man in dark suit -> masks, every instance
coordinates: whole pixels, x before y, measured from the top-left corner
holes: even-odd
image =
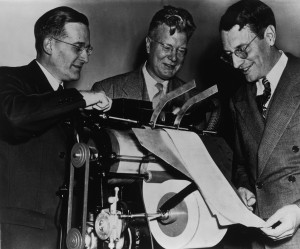
[[[87,63],[92,50],[90,43],[89,23],[86,16],[68,7],[59,7],[49,11],[39,18],[35,25],[34,31],[36,40],[37,59],[25,66],[19,67],[0,67],[0,219],[1,243],[0,248],[11,249],[25,249],[58,248],[58,234],[57,225],[59,197],[55,194],[63,182],[65,171],[69,161],[69,148],[72,144],[67,143],[73,138],[66,129],[63,121],[79,108],[94,108],[105,111],[110,109],[111,101],[103,92],[81,91],[74,89],[62,89],[64,84],[79,79],[82,67]]]
[[[229,7],[221,19],[219,27],[222,39],[224,53],[221,58],[243,73],[248,83],[242,85],[232,98],[231,107],[235,125],[235,154],[234,158],[235,174],[235,182],[240,196],[247,207],[266,221],[266,227],[261,229],[265,236],[257,236],[253,238],[253,248],[299,248],[300,242],[300,233],[298,229],[300,222],[300,148],[300,98],[300,60],[277,49],[275,45],[276,37],[276,26],[274,14],[270,7],[258,0],[242,0]]]
[[[148,56],[148,60],[137,69],[130,72],[112,77],[95,83],[92,88],[94,90],[104,90],[108,96],[114,99],[119,98],[134,99],[138,100],[151,101],[159,90],[156,85],[158,83],[162,84],[164,94],[169,92],[183,85],[185,82],[177,77],[176,75],[183,65],[187,50],[187,44],[193,33],[196,28],[192,17],[189,12],[184,9],[170,6],[166,6],[157,12],[152,19],[146,39],[146,49]],[[176,107],[180,107],[188,97],[187,93],[186,95],[173,101],[171,111],[174,111]]]

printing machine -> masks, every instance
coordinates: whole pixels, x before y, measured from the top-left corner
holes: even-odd
[[[62,248],[77,249],[115,248],[120,249],[142,249],[165,248],[164,242],[160,242],[151,229],[150,223],[154,220],[159,224],[159,228],[171,241],[185,231],[187,224],[188,210],[185,199],[193,192],[197,190],[195,184],[185,175],[143,147],[134,134],[133,129],[148,129],[155,130],[164,128],[178,130],[184,130],[197,133],[205,145],[211,156],[225,176],[228,178],[231,167],[232,153],[225,141],[216,132],[213,128],[204,129],[196,124],[194,117],[200,114],[201,108],[210,101],[217,92],[218,87],[214,86],[194,96],[184,104],[176,115],[169,113],[164,113],[164,120],[159,119],[164,110],[164,106],[171,100],[195,87],[195,82],[191,81],[180,88],[166,95],[153,111],[151,102],[127,99],[114,99],[111,111],[104,113],[95,110],[82,112],[81,117],[78,121],[78,142],[72,147],[69,177],[69,181],[65,188],[68,193],[63,196],[65,220],[62,224]],[[143,192],[144,184],[153,182],[161,186],[170,179],[183,181],[189,183],[187,187],[177,193],[170,192],[158,199],[157,209],[152,213],[147,212]],[[159,149],[164,150],[164,144],[156,144]],[[212,124],[218,121],[212,119]],[[224,234],[219,235],[219,241]],[[183,246],[179,248],[191,248]]]

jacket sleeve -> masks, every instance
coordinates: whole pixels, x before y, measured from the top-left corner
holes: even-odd
[[[10,75],[5,74],[0,76],[0,118],[0,137],[15,140],[25,140],[44,132],[52,126],[62,121],[65,117],[65,115],[76,109],[86,106],[82,95],[75,89],[65,89],[61,91],[53,91],[42,93],[38,93],[30,86],[19,79]]]
[[[234,147],[233,152],[234,150],[233,157],[233,180],[234,184],[237,188],[242,187],[246,188],[252,192],[252,188],[249,179],[247,171],[246,164],[247,163],[243,155],[243,146],[241,143],[240,139],[240,135],[237,128],[237,122],[235,109],[232,100],[230,100],[230,110],[231,110],[234,127]]]
[[[103,84],[101,81],[97,81],[99,82],[95,82],[92,87],[91,90],[94,91],[98,92],[103,91],[104,91]]]
[[[97,92],[104,91],[107,96],[111,98],[114,98],[115,93],[114,89],[115,81],[116,81],[113,77],[101,81],[95,82],[92,87],[91,90]]]

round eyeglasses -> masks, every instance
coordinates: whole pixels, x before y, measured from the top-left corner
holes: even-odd
[[[149,37],[148,37],[150,40],[160,45],[161,45],[162,49],[163,52],[168,55],[171,55],[175,49],[175,52],[178,58],[182,59],[183,58],[184,58],[187,52],[187,48],[180,47],[178,48],[174,48],[172,45],[161,42],[153,39]]]
[[[224,52],[220,57],[220,59],[227,63],[232,64],[233,64],[232,54],[233,56],[233,54],[238,57],[242,59],[246,59],[248,58],[248,54],[247,50],[250,45],[258,36],[257,34],[251,41],[242,48],[238,48],[232,52]]]
[[[93,48],[93,47],[89,45],[87,46],[81,46],[66,42],[53,37],[51,37],[55,40],[59,42],[60,42],[73,46],[75,49],[77,54],[83,54],[81,53],[85,50],[88,56],[90,56],[92,54]]]

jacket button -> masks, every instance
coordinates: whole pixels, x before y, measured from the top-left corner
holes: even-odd
[[[295,153],[297,153],[299,151],[299,147],[295,145],[295,146],[292,147],[292,151]]]
[[[290,175],[288,178],[288,181],[291,182],[295,182],[296,180],[296,179],[294,175]]]
[[[61,159],[65,158],[65,154],[67,153],[64,152],[59,152],[59,156]]]
[[[256,185],[257,188],[260,189],[263,187],[263,183],[261,182],[257,182]]]

